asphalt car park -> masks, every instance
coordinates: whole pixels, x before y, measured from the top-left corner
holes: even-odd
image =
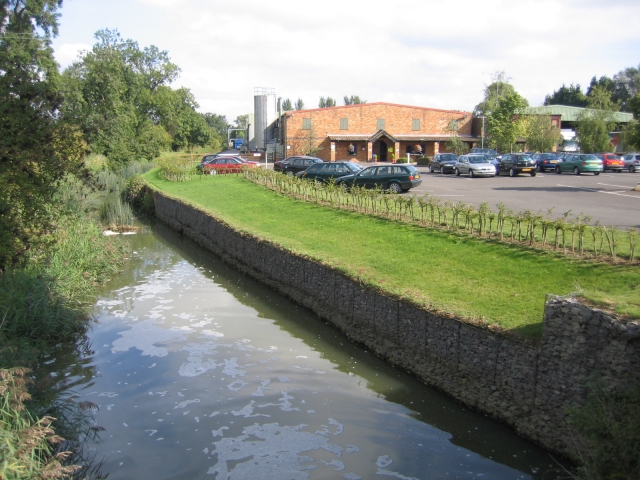
[[[614,225],[622,229],[630,227],[640,228],[640,192],[632,190],[640,183],[640,173],[602,173],[598,176],[590,175],[558,175],[552,172],[539,173],[534,177],[528,175],[475,178],[436,173],[429,173],[429,168],[422,165],[419,169],[423,182],[408,194],[422,195],[429,194],[449,200],[477,204],[488,202],[492,210],[497,210],[496,205],[502,202],[510,209],[516,211],[528,210],[545,214],[552,208],[552,217],[558,217],[569,211],[571,217],[583,214],[591,217],[590,224],[598,221],[604,225]]]

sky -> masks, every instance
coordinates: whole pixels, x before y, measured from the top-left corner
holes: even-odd
[[[62,0],[59,36],[53,42],[57,61],[63,70],[95,43],[94,33],[103,29],[118,30],[123,38],[137,41],[141,48],[152,45],[168,52],[172,62],[180,66],[181,74],[173,86],[190,88],[200,106],[199,111],[225,115],[229,121],[253,111],[254,88],[273,88],[278,97],[303,100],[306,108],[316,108],[320,97],[332,97],[342,106],[344,95],[356,95],[369,102],[385,102],[470,112],[482,99],[484,90],[497,72],[504,71],[512,86],[534,106],[543,104],[544,97],[565,84],[581,84],[584,92],[593,76],[612,76],[624,68],[640,66],[640,0],[460,0],[453,2],[426,0],[375,2],[360,0],[325,0],[314,2],[287,0],[258,1],[252,0]]]

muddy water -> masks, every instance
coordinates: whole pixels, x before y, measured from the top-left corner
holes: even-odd
[[[53,363],[58,375],[66,375],[81,398],[98,404],[95,422],[106,429],[96,447],[97,458],[107,458],[103,469],[111,479],[367,479],[388,477],[403,479],[496,479],[557,478],[550,455],[519,438],[509,429],[463,407],[350,342],[335,329],[275,293],[231,269],[215,257],[158,224],[151,232],[130,237],[135,254],[125,272],[111,282],[95,306],[96,322],[90,335],[92,346],[82,361],[69,366]]]

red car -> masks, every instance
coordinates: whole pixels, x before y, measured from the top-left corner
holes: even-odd
[[[602,153],[595,156],[602,160],[603,164],[603,172],[606,172],[608,170],[614,171],[618,173],[622,172],[624,166],[624,162],[622,158],[618,155],[611,153]]]
[[[259,162],[245,160],[238,157],[224,156],[220,156],[216,157],[212,156],[204,157],[202,162],[197,168],[205,174],[209,174],[213,175],[217,174],[240,173],[243,168],[259,168],[260,166]]]

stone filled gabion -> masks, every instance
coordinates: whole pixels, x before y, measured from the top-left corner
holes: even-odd
[[[567,409],[586,400],[588,380],[595,375],[610,391],[620,388],[640,376],[640,322],[623,322],[605,313],[582,304],[573,297],[548,296],[545,307],[541,342],[536,345],[421,308],[364,286],[327,266],[287,251],[267,241],[235,230],[211,215],[153,191],[156,216],[163,222],[249,275],[316,313],[322,319],[331,322],[352,340],[469,406],[511,426],[521,435],[557,453],[570,453],[566,425]]]

